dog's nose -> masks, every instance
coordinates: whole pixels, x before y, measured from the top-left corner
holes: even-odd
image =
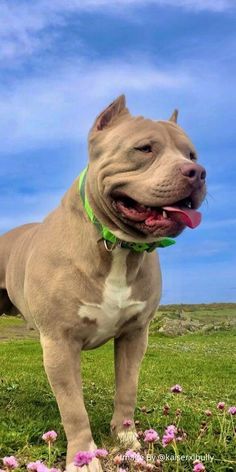
[[[185,176],[191,184],[196,185],[200,185],[200,186],[204,185],[206,177],[206,171],[204,167],[196,163],[185,163],[181,165],[180,170],[183,176]]]

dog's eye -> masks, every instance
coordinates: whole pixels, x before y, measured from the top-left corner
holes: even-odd
[[[152,152],[152,148],[150,144],[148,144],[138,147],[135,148],[135,149],[145,153],[149,153]]]
[[[197,158],[195,153],[192,151],[190,151],[189,156],[190,160],[193,160],[191,161],[196,160],[196,158]]]

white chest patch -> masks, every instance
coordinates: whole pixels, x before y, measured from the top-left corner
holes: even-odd
[[[93,347],[109,337],[115,336],[117,331],[117,325],[121,320],[123,324],[133,316],[145,310],[146,301],[136,301],[131,299],[131,287],[127,285],[126,279],[127,265],[126,266],[127,250],[116,248],[112,254],[113,259],[111,269],[105,281],[104,287],[102,304],[84,303],[79,309],[78,313],[81,318],[86,317],[97,322],[97,330],[95,335],[93,335],[89,343],[89,346]]]

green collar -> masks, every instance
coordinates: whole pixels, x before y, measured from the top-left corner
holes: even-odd
[[[167,237],[163,237],[152,243],[139,243],[122,241],[118,238],[105,226],[100,222],[99,222],[94,214],[92,209],[88,201],[85,191],[85,185],[87,172],[88,168],[86,167],[82,172],[79,178],[78,191],[79,192],[86,212],[89,218],[92,222],[97,228],[101,234],[105,244],[105,247],[109,250],[111,250],[118,245],[118,246],[123,248],[130,249],[137,252],[145,252],[143,251],[151,252],[158,247],[167,247],[171,245],[175,244],[175,240]],[[111,249],[108,249],[107,242],[112,243]]]

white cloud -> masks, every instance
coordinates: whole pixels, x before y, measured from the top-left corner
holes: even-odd
[[[121,93],[127,94],[128,105],[134,114],[138,113],[156,119],[165,118],[176,106],[181,108],[180,122],[196,141],[196,133],[201,137],[218,133],[218,140],[222,133],[220,114],[224,114],[226,109],[229,121],[233,117],[232,97],[234,86],[233,79],[226,75],[224,69],[215,64],[209,65],[209,59],[197,65],[188,61],[164,68],[156,65],[142,56],[135,55],[135,57],[124,57],[119,60],[93,61],[89,59],[67,59],[62,62],[55,60],[51,69],[46,61],[39,74],[34,76],[28,75],[20,79],[12,79],[11,86],[0,86],[0,136],[1,144],[0,153],[10,153],[47,146],[64,141],[85,141],[87,133],[96,115],[112,100]],[[231,132],[232,127],[224,128],[224,136]],[[219,92],[224,87],[224,100]],[[196,117],[198,117],[198,125],[196,128]]]
[[[0,89],[0,128],[1,152],[10,152],[28,149],[60,140],[78,140],[80,136],[84,138],[95,117],[108,102],[124,91],[136,93],[140,92],[144,93],[151,90],[159,91],[168,89],[175,90],[188,86],[190,79],[187,75],[177,70],[169,72],[159,70],[151,64],[144,61],[133,63],[126,61],[112,61],[104,63],[92,63],[84,60],[56,66],[52,72],[35,78],[27,77],[23,80],[12,85],[9,91]]]
[[[18,61],[25,57],[30,56],[43,49],[50,49],[55,37],[53,32],[53,28],[62,26],[67,24],[71,15],[78,15],[82,12],[93,12],[93,11],[118,15],[138,7],[147,7],[160,6],[180,8],[198,12],[204,10],[214,12],[230,11],[236,7],[234,0],[124,0],[54,0],[52,3],[45,0],[40,0],[33,2],[12,0],[11,2],[4,2],[0,3],[0,59],[4,64]],[[132,16],[126,16],[126,18],[132,18]]]
[[[235,8],[235,4],[234,0],[176,0],[157,0],[153,2],[157,4],[158,4],[174,6],[175,7],[180,7],[193,10],[194,11],[199,11],[208,10],[214,12],[220,12],[230,10],[234,8]]]
[[[195,11],[208,10],[216,12],[227,10],[235,7],[234,0],[86,0],[81,3],[79,8],[83,9],[87,9],[91,8],[95,9],[99,8],[103,6],[111,7],[112,6],[116,8],[120,6],[124,7],[131,6],[138,6],[136,5],[145,6],[159,5],[162,6],[172,6],[176,8],[183,8],[190,9]],[[70,4],[78,7],[78,1],[74,1]]]

